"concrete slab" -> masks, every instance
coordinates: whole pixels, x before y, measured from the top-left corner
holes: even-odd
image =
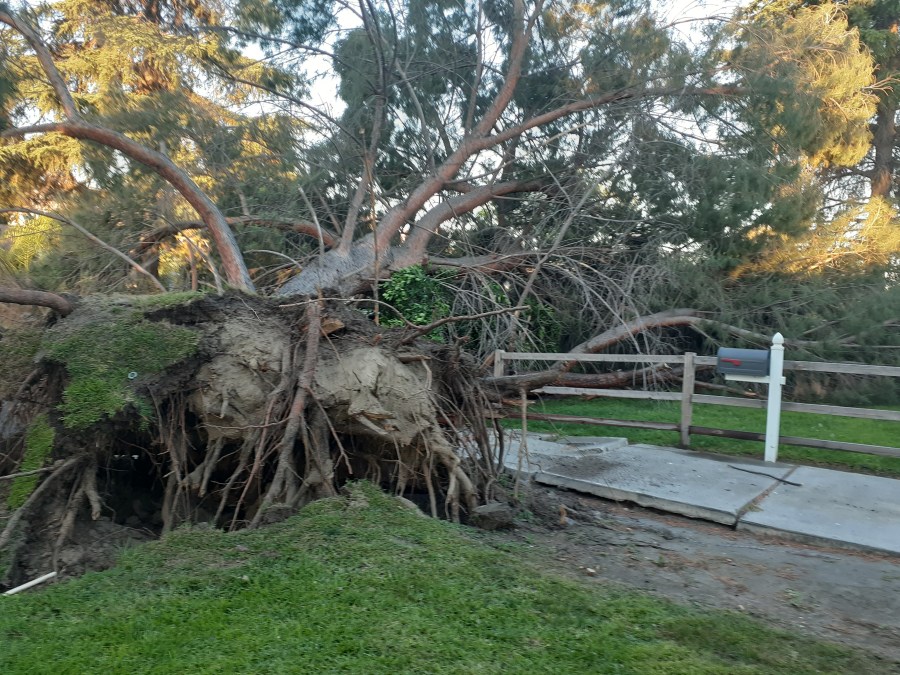
[[[780,485],[741,518],[737,528],[786,535],[797,539],[864,550],[872,550],[898,554],[900,550],[900,481],[892,479],[803,466],[796,469],[790,476],[790,480],[802,486]]]
[[[565,457],[577,457],[628,446],[628,439],[615,437],[561,437],[549,434],[527,434],[526,452],[523,456],[521,469],[523,473],[530,475],[550,464],[550,459]],[[522,437],[520,432],[508,432],[504,437],[505,446],[504,463],[506,468],[515,471],[519,470],[519,456],[522,445]],[[496,446],[496,439],[492,438],[492,442]]]
[[[539,459],[564,457],[577,455],[576,449],[554,440],[546,440],[538,435],[528,434],[524,455],[536,466]],[[516,464],[523,445],[521,435],[517,434],[509,434],[504,437],[506,465],[510,468],[510,460]]]
[[[506,434],[504,465],[513,472],[521,469],[524,478],[617,501],[626,501],[650,508],[752,530],[820,544],[900,554],[900,480],[808,467],[802,467],[639,444],[628,446],[624,439],[601,437],[561,437],[550,434],[527,434],[527,452],[520,465],[521,433]],[[779,479],[800,483],[800,487],[783,483]]]
[[[591,436],[580,437],[582,436],[561,437],[542,435],[541,438],[545,440],[558,442],[574,449],[579,452],[586,452],[600,450],[611,450],[625,447],[629,444],[627,438],[619,437]]]
[[[617,501],[628,501],[643,506],[733,526],[737,521],[739,514],[767,490],[778,484],[777,478],[784,478],[794,468],[786,465],[772,465],[675,449],[644,445],[635,445],[596,452],[575,453],[564,447],[548,447],[549,442],[529,439],[530,471],[534,471],[534,480],[543,484],[570,489]],[[507,453],[506,465],[515,471],[518,460],[516,449],[510,446]],[[747,472],[765,472],[776,478]]]
[[[528,433],[528,453],[533,454],[553,456],[568,455],[578,455],[626,447],[629,439],[612,436],[559,436],[555,434],[538,434]],[[518,431],[508,431],[504,437],[504,441],[508,449],[517,452],[522,443],[522,433]],[[492,435],[491,442],[496,444],[496,440]]]

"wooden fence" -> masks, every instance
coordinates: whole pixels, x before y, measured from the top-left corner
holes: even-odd
[[[695,393],[696,368],[715,366],[716,358],[687,353],[683,355],[624,355],[510,352],[496,350],[494,361],[494,376],[501,376],[504,372],[504,364],[513,361],[583,362],[625,364],[667,364],[684,366],[681,392],[665,392],[546,386],[538,392],[556,395],[585,395],[598,397],[681,402],[680,423],[651,422],[533,413],[526,414],[529,420],[625,427],[679,432],[681,447],[690,447],[690,435],[708,435],[745,440],[764,441],[766,436],[761,433],[697,426],[692,425],[694,403],[766,409],[766,400],[699,394]],[[784,360],[784,371],[795,371],[889,377],[900,377],[900,367],[846,363],[834,363]],[[781,411],[786,411],[900,422],[900,411],[787,402],[782,402]],[[885,446],[787,436],[778,438],[781,444],[900,457],[900,448]]]

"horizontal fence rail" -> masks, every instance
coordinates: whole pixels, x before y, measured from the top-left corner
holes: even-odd
[[[505,362],[514,361],[573,362],[622,364],[668,364],[684,366],[681,392],[669,392],[547,386],[535,391],[551,395],[571,395],[638,400],[681,401],[681,418],[679,423],[652,422],[537,413],[528,413],[525,417],[529,420],[680,432],[681,446],[689,447],[691,435],[717,436],[742,440],[763,441],[766,436],[761,433],[697,426],[692,424],[694,403],[748,408],[767,409],[767,400],[698,394],[694,393],[696,368],[716,365],[717,358],[688,353],[681,355],[630,355],[508,352],[497,350],[494,359],[494,376],[503,376]],[[868,364],[795,361],[785,360],[784,371],[842,374],[887,377],[900,377],[900,367]],[[788,402],[782,402],[781,411],[900,422],[900,411]],[[900,457],[900,448],[780,435],[780,444],[896,457]]]

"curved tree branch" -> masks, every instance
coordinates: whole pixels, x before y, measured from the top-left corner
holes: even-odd
[[[655,328],[690,324],[700,320],[697,310],[687,309],[673,309],[641,317],[609,329],[578,345],[567,353],[572,354],[585,354],[596,353],[642,332]],[[577,361],[560,361],[543,371],[521,375],[484,378],[487,384],[506,390],[532,389],[551,384],[576,365]]]
[[[10,288],[0,288],[0,303],[48,307],[52,309],[62,316],[66,316],[72,312],[74,308],[74,303],[63,296],[52,293],[41,291]]]
[[[724,332],[735,336],[768,344],[771,336],[703,317],[700,311],[692,309],[673,309],[638,318],[605,331],[573,348],[567,354],[588,354],[600,352],[639,333],[652,329],[679,326],[688,326],[705,335],[699,326],[703,324],[714,326]],[[519,375],[484,378],[484,382],[501,390],[516,391],[523,389],[529,390],[559,382],[578,361],[563,361],[557,362],[547,370]],[[785,345],[793,347],[813,347],[823,344],[817,341],[785,339]],[[846,346],[852,346],[856,336],[849,336],[839,342]],[[883,325],[891,325],[894,320],[889,320]]]
[[[669,96],[737,96],[746,92],[743,88],[731,86],[716,87],[626,89],[573,102],[529,119],[520,124],[483,138],[475,144],[475,149],[479,151],[493,147],[521,135],[531,129],[545,125],[573,114],[631,100],[641,100],[651,98],[661,98]]]
[[[391,238],[398,233],[409,219],[416,213],[449,181],[455,176],[467,159],[479,149],[477,141],[489,133],[510,102],[521,75],[522,64],[529,40],[531,24],[539,12],[542,2],[538,0],[532,17],[525,19],[524,0],[513,0],[513,11],[512,42],[504,82],[488,109],[470,134],[466,136],[455,151],[438,167],[432,176],[421,183],[404,202],[388,211],[378,226],[373,243],[377,250],[387,251]]]
[[[225,218],[213,202],[194,182],[188,174],[163,154],[148,148],[115,131],[86,122],[80,119],[70,120],[26,128],[25,133],[40,131],[45,132],[56,132],[72,138],[94,142],[119,151],[128,157],[145,165],[170,183],[196,211],[209,230],[217,246],[229,284],[237,288],[250,292],[255,289],[233,234]],[[23,129],[14,130],[21,134]]]
[[[91,141],[119,151],[131,159],[145,165],[166,180],[188,201],[208,227],[220,254],[228,281],[232,286],[250,292],[255,289],[233,234],[223,215],[211,200],[187,174],[170,159],[161,153],[146,147],[115,131],[84,121],[78,111],[61,75],[52,60],[52,56],[37,32],[23,20],[0,4],[0,22],[9,26],[21,34],[35,52],[42,67],[59,99],[64,113],[65,121],[9,130],[3,133],[3,137],[20,137],[28,133],[55,132],[77,139]]]
[[[737,87],[723,86],[721,87],[664,89],[658,88],[622,90],[573,102],[529,119],[519,124],[492,135],[487,135],[496,119],[484,131],[480,122],[474,133],[464,139],[454,153],[437,169],[432,177],[422,183],[404,203],[390,210],[379,225],[374,244],[384,249],[390,240],[403,226],[428,200],[453,179],[465,161],[477,153],[511,140],[534,128],[542,126],[576,113],[630,100],[639,100],[677,95],[702,96],[734,96],[742,94],[743,90]],[[500,101],[509,78],[495,99],[495,103]],[[507,76],[514,75],[517,82],[518,74],[511,71]],[[516,52],[515,44],[511,54],[511,61]],[[490,117],[487,113],[482,122]]]
[[[416,222],[404,245],[395,254],[394,263],[403,266],[407,258],[415,263],[421,261],[428,242],[442,223],[458,215],[467,213],[497,197],[515,193],[540,191],[547,186],[546,181],[534,180],[530,181],[513,181],[480,187],[467,186],[465,193],[447,199],[425,213]]]

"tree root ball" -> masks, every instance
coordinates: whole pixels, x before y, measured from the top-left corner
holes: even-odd
[[[413,499],[433,515],[465,520],[487,498],[498,468],[483,421],[487,402],[479,387],[473,361],[456,346],[411,339],[407,329],[383,330],[346,302],[311,299],[281,303],[235,292],[213,297],[200,295],[86,298],[44,335],[36,371],[12,402],[12,415],[26,432],[4,441],[2,475],[22,471],[28,429],[36,423],[52,428],[53,446],[29,484],[26,496],[20,482],[0,481],[4,527],[0,535],[1,583],[10,585],[48,562],[64,574],[80,537],[90,539],[91,522],[157,535],[183,522],[205,522],[227,529],[259,525],[284,516],[317,497],[334,495],[345,481],[366,478]]]

